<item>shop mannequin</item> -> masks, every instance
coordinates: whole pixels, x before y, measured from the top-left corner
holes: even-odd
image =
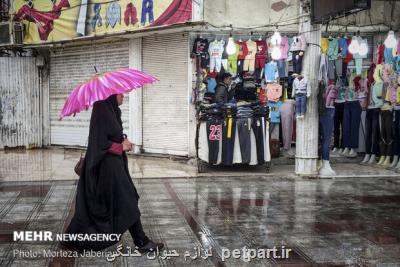
[[[375,81],[371,87],[368,95],[369,103],[367,110],[366,119],[366,154],[361,164],[368,164],[368,165],[376,163],[376,155],[379,149],[379,127],[380,109],[383,105],[383,101],[381,97],[383,88],[382,72],[383,68],[380,68],[378,64],[374,71],[373,77]]]
[[[335,153],[339,154],[343,153],[343,115],[345,99],[346,92],[345,79],[341,78],[340,77],[337,81],[338,87],[338,95],[336,99],[334,104],[335,108],[334,127],[334,147],[331,153]]]
[[[296,78],[293,82],[293,86],[292,97],[296,99],[296,118],[299,119],[303,119],[306,112],[307,102],[307,97],[308,99],[311,95],[311,89],[310,84],[306,77],[299,75],[293,74]]]
[[[361,118],[361,106],[358,97],[358,91],[356,91],[355,83],[354,81],[359,78],[353,71],[349,79],[349,85],[346,94],[346,100],[344,108],[343,129],[343,141],[345,149],[341,155],[348,157],[356,157],[357,155],[356,149],[358,148],[359,127]]]
[[[329,160],[329,147],[331,142],[333,130],[334,122],[334,115],[335,111],[334,102],[338,94],[338,90],[332,80],[325,90],[325,84],[322,82],[319,87],[320,88],[319,97],[318,97],[320,104],[320,115],[319,119],[322,129],[322,134],[323,138],[321,143],[322,165],[321,169],[319,170],[319,174],[325,176],[331,176],[336,174],[334,170],[332,170]]]
[[[391,162],[390,160],[392,155],[393,137],[392,135],[393,131],[393,107],[396,103],[396,99],[397,79],[396,75],[392,69],[387,75],[385,80],[383,97],[385,102],[381,108],[381,152],[382,156],[378,164],[379,164],[385,167],[391,167]]]
[[[400,171],[400,79],[398,79],[398,82],[396,92],[396,104],[394,107],[394,141],[394,159],[392,165],[394,165],[393,169],[396,169],[396,171]]]

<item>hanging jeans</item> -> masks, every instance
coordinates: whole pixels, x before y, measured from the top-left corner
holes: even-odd
[[[381,142],[380,147],[381,149],[380,154],[384,156],[391,156],[392,154],[392,144],[393,140],[392,139],[393,137],[392,132],[393,118],[393,114],[391,110],[385,110],[380,112],[381,118],[380,128],[381,130]]]
[[[282,60],[278,60],[277,63],[278,70],[278,74],[280,78],[287,77],[288,75],[286,69],[286,60],[284,59],[280,59]]]
[[[221,140],[222,136],[221,137],[222,131],[222,120],[218,119],[212,119],[214,120],[207,121],[206,126],[207,124],[207,132],[209,152],[209,163],[212,164],[217,164],[218,160],[219,148],[219,144]]]
[[[246,164],[250,163],[251,155],[251,119],[249,118],[242,118],[237,120],[238,134],[239,141],[241,154],[242,158],[242,164]]]
[[[293,51],[292,56],[293,72],[299,74],[301,74],[302,70],[302,64],[303,56],[299,55],[301,54],[299,53],[304,51]]]
[[[361,113],[362,109],[358,100],[356,101],[351,101],[345,102],[344,106],[343,125],[343,143],[345,148],[355,149],[358,148],[359,126],[360,128]]]
[[[264,142],[263,123],[263,118],[254,118],[252,122],[252,126],[253,132],[255,136],[256,143],[257,157],[258,164],[265,162],[264,155]]]
[[[153,16],[153,0],[143,0],[142,3],[141,21],[141,24],[144,26],[146,22],[147,18],[147,14],[149,18],[149,23],[152,23],[154,19]]]
[[[341,59],[336,59],[335,62],[335,68],[337,77],[341,77],[342,75],[343,60]]]
[[[394,117],[393,128],[394,138],[393,149],[394,155],[396,155],[400,156],[400,109],[398,110],[394,110]]]
[[[282,134],[282,138],[283,148],[288,151],[291,147],[292,138],[293,130],[294,110],[294,104],[295,104],[293,100],[286,100],[283,104],[281,110],[281,116]]]
[[[334,104],[335,108],[334,125],[334,147],[339,148],[343,148],[343,119],[344,103],[336,103]]]
[[[370,109],[367,109],[365,125],[365,135],[366,137],[365,142],[366,146],[365,150],[366,154],[374,154],[374,155],[378,154],[379,150],[379,121],[380,109],[378,108],[374,108]]]
[[[236,121],[231,117],[229,117],[225,119],[224,124],[222,128],[222,161],[223,165],[229,166],[232,165],[233,161],[233,152],[235,139],[236,129]]]
[[[304,115],[306,113],[307,103],[307,96],[304,94],[297,94],[295,95],[296,101],[296,115]]]
[[[322,133],[321,150],[322,160],[329,160],[330,146],[332,137],[334,122],[335,108],[325,108],[325,112],[323,116],[320,116],[319,121],[321,125],[322,129]]]

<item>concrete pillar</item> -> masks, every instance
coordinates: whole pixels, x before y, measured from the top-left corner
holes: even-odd
[[[139,154],[141,150],[142,146],[142,129],[143,125],[142,118],[142,88],[139,88],[129,93],[129,137],[130,141],[136,145],[135,149],[134,154]],[[129,44],[129,68],[137,69],[138,70],[142,70],[142,38],[138,38],[134,39],[130,39]]]
[[[317,166],[318,154],[318,107],[317,103],[318,85],[318,76],[320,57],[320,51],[321,25],[312,25],[308,6],[305,7],[307,1],[300,1],[300,15],[299,32],[303,34],[308,44],[303,60],[302,74],[309,80],[312,92],[310,97],[307,101],[307,111],[303,119],[298,119],[296,123],[296,150],[295,173],[304,176],[313,176],[318,174]]]

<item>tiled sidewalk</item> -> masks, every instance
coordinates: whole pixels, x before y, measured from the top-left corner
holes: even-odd
[[[12,255],[15,250],[37,250],[48,249],[57,250],[57,242],[23,242],[11,243],[13,230],[48,230],[58,233],[62,232],[73,211],[73,204],[77,181],[7,182],[0,182],[0,266],[268,266],[400,266],[400,180],[396,178],[380,178],[313,180],[274,178],[252,176],[243,178],[221,177],[178,179],[169,178],[159,179],[134,179],[141,196],[140,203],[144,228],[153,239],[165,242],[167,250],[175,250],[181,254],[197,245],[206,248],[212,248],[213,256],[206,260],[200,259],[185,262],[184,257],[150,260],[145,257],[118,257],[112,264],[104,258],[49,258],[29,259]],[[254,248],[269,248],[282,245],[293,249],[288,260],[254,260],[247,263],[241,260],[229,259],[223,262],[220,255],[223,248],[235,249],[247,246]],[[123,237],[122,246],[133,245],[130,235],[126,233]],[[108,250],[116,250],[114,246]]]

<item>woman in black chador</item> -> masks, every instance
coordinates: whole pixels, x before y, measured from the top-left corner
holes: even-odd
[[[163,244],[151,241],[145,234],[142,227],[138,205],[139,197],[128,170],[126,151],[133,150],[133,144],[128,141],[122,131],[121,111],[119,107],[123,101],[123,94],[109,96],[106,100],[96,102],[93,107],[90,124],[89,138],[87,151],[84,161],[81,175],[79,179],[77,190],[75,212],[71,222],[66,231],[67,234],[123,234],[128,228],[135,244],[140,252],[145,252],[163,248]],[[91,241],[67,242],[63,241],[62,245],[77,250],[89,249],[96,250],[101,250],[116,243],[115,241]]]

